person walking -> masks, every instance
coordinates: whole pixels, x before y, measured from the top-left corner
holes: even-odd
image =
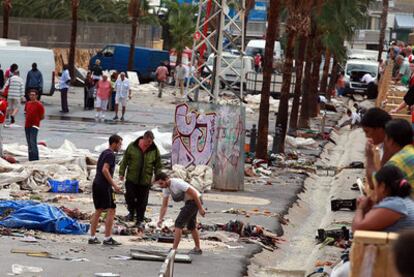
[[[112,90],[112,86],[110,81],[108,81],[108,77],[107,75],[103,75],[101,80],[99,80],[97,84],[96,105],[97,113],[95,117],[97,118],[95,119],[100,119],[104,120],[105,118],[105,113],[107,109],[108,105],[108,103]]]
[[[42,73],[38,70],[37,65],[36,63],[32,63],[32,68],[27,74],[25,88],[25,95],[26,101],[30,101],[29,100],[28,92],[32,89],[34,89],[38,91],[38,101],[39,99],[40,101],[43,90],[43,78]]]
[[[101,243],[96,236],[96,231],[102,211],[107,211],[105,226],[105,237],[103,241],[103,245],[114,246],[122,245],[111,237],[114,218],[116,213],[115,192],[121,192],[120,188],[113,179],[113,175],[115,170],[115,152],[118,152],[122,146],[122,138],[118,135],[112,135],[109,139],[109,148],[103,151],[100,155],[97,163],[96,172],[92,187],[92,194],[95,211],[91,218],[90,237],[88,241],[89,244],[99,244]]]
[[[145,212],[148,201],[149,192],[151,185],[153,174],[157,174],[161,171],[162,167],[160,154],[158,149],[154,142],[154,134],[150,131],[146,131],[143,136],[128,145],[120,165],[119,174],[121,182],[126,179],[125,186],[126,190],[125,199],[127,204],[127,208],[129,212],[128,218],[129,222],[134,220],[134,215],[136,212],[136,223],[138,227],[143,228],[143,224],[145,216]]]
[[[159,92],[158,97],[161,98],[162,96],[162,92],[165,85],[166,84],[169,73],[168,72],[168,68],[163,64],[165,63],[161,63],[160,66],[158,66],[155,73],[157,82],[158,82],[158,90]]]
[[[6,98],[2,95],[4,94],[0,94],[0,158],[4,156],[3,149],[2,136],[3,128],[6,117],[7,112],[7,108],[8,104]]]
[[[8,86],[8,93],[7,97],[9,105],[10,124],[14,124],[15,122],[15,117],[19,110],[19,106],[22,101],[23,101],[24,91],[24,84],[23,79],[18,75],[20,75],[18,70],[16,70],[13,74],[8,80],[6,86],[7,88]]]
[[[45,111],[44,107],[41,102],[37,100],[38,94],[37,90],[33,89],[29,91],[29,101],[26,103],[25,108],[26,117],[25,124],[25,130],[26,138],[28,146],[28,151],[29,161],[39,160],[39,156],[37,142],[37,138],[40,126],[40,122],[44,119]]]
[[[92,110],[94,107],[94,91],[95,87],[94,86],[94,82],[92,78],[92,73],[89,71],[88,71],[85,79],[84,88],[84,109],[87,110]]]
[[[197,213],[204,217],[206,213],[202,205],[202,201],[200,192],[188,183],[181,179],[175,178],[170,178],[165,172],[160,172],[155,176],[155,181],[162,189],[163,199],[159,219],[157,226],[161,228],[163,220],[168,208],[169,196],[176,202],[185,202],[185,203],[175,221],[173,250],[177,249],[181,239],[183,228],[186,226],[191,233],[196,247],[189,252],[192,254],[202,255],[202,251],[200,245],[200,240],[198,231],[196,227],[197,219]]]
[[[131,91],[129,83],[129,80],[125,77],[125,73],[121,72],[119,77],[115,83],[115,89],[116,93],[115,100],[115,116],[112,120],[118,120],[118,112],[119,104],[121,104],[122,108],[121,122],[125,120],[124,116],[125,116],[126,109],[127,97],[131,100]]]
[[[62,75],[60,79],[61,102],[61,106],[62,110],[59,112],[64,113],[68,113],[69,111],[67,98],[68,90],[70,86],[71,78],[69,71],[69,67],[66,63],[64,66],[63,64],[63,70]]]
[[[101,65],[100,66],[101,62],[98,58],[95,62],[95,63],[91,69],[92,74],[92,78],[94,81],[96,85],[99,80],[100,80],[103,74],[103,71]]]
[[[7,99],[8,96],[9,84],[8,80],[13,76],[14,72],[18,70],[18,65],[14,63],[10,66],[10,67],[6,69],[4,76],[5,77],[4,81],[5,83],[3,89],[3,96]]]
[[[261,54],[259,53],[258,52],[254,58],[255,71],[258,73],[261,72],[262,60]]]
[[[180,89],[180,94],[182,98],[184,94],[184,85],[186,74],[186,69],[182,63],[178,63],[177,61],[177,65],[175,68],[175,77],[177,84],[178,85]]]

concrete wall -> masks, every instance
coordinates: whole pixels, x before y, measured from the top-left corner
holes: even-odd
[[[213,168],[213,187],[217,189],[235,191],[244,190],[244,155],[245,133],[245,109],[239,106],[219,105],[204,103],[184,103],[177,105],[175,114],[172,150],[172,164],[180,164],[187,167],[193,165],[207,165]]]
[[[23,46],[33,46],[51,48],[68,48],[70,43],[71,21],[11,17],[9,24],[9,38],[21,40]],[[109,43],[119,43],[130,44],[131,26],[128,24],[98,23],[78,22],[77,48],[100,48]],[[139,46],[152,47],[154,42],[160,39],[161,31],[160,27],[156,26],[145,25],[139,24],[138,29],[136,43]],[[2,30],[3,21],[0,16],[0,30]]]

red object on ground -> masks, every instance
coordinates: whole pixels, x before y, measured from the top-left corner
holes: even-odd
[[[39,140],[38,145],[41,145],[47,147],[47,145],[45,141],[40,141]]]
[[[2,158],[8,162],[12,164],[15,164],[17,162],[15,158],[13,156],[9,155],[4,155]]]

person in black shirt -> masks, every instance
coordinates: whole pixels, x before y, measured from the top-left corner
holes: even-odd
[[[96,175],[92,187],[92,193],[94,205],[96,210],[91,219],[91,236],[88,241],[89,244],[100,244],[100,242],[95,235],[101,213],[106,210],[107,214],[105,225],[105,237],[103,243],[105,245],[117,246],[121,244],[111,237],[112,229],[116,208],[114,192],[120,192],[121,190],[119,186],[114,182],[113,177],[115,166],[115,152],[117,152],[121,149],[122,143],[122,138],[118,135],[112,135],[109,139],[109,148],[102,152],[99,157],[97,164]]]

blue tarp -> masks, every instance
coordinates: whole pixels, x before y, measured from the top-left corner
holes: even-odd
[[[51,205],[30,201],[0,201],[0,216],[7,210],[12,210],[11,214],[9,215],[0,222],[0,225],[8,228],[22,228],[38,230],[46,232],[65,234],[83,234],[88,233],[89,225],[80,223],[69,217],[57,207]]]

